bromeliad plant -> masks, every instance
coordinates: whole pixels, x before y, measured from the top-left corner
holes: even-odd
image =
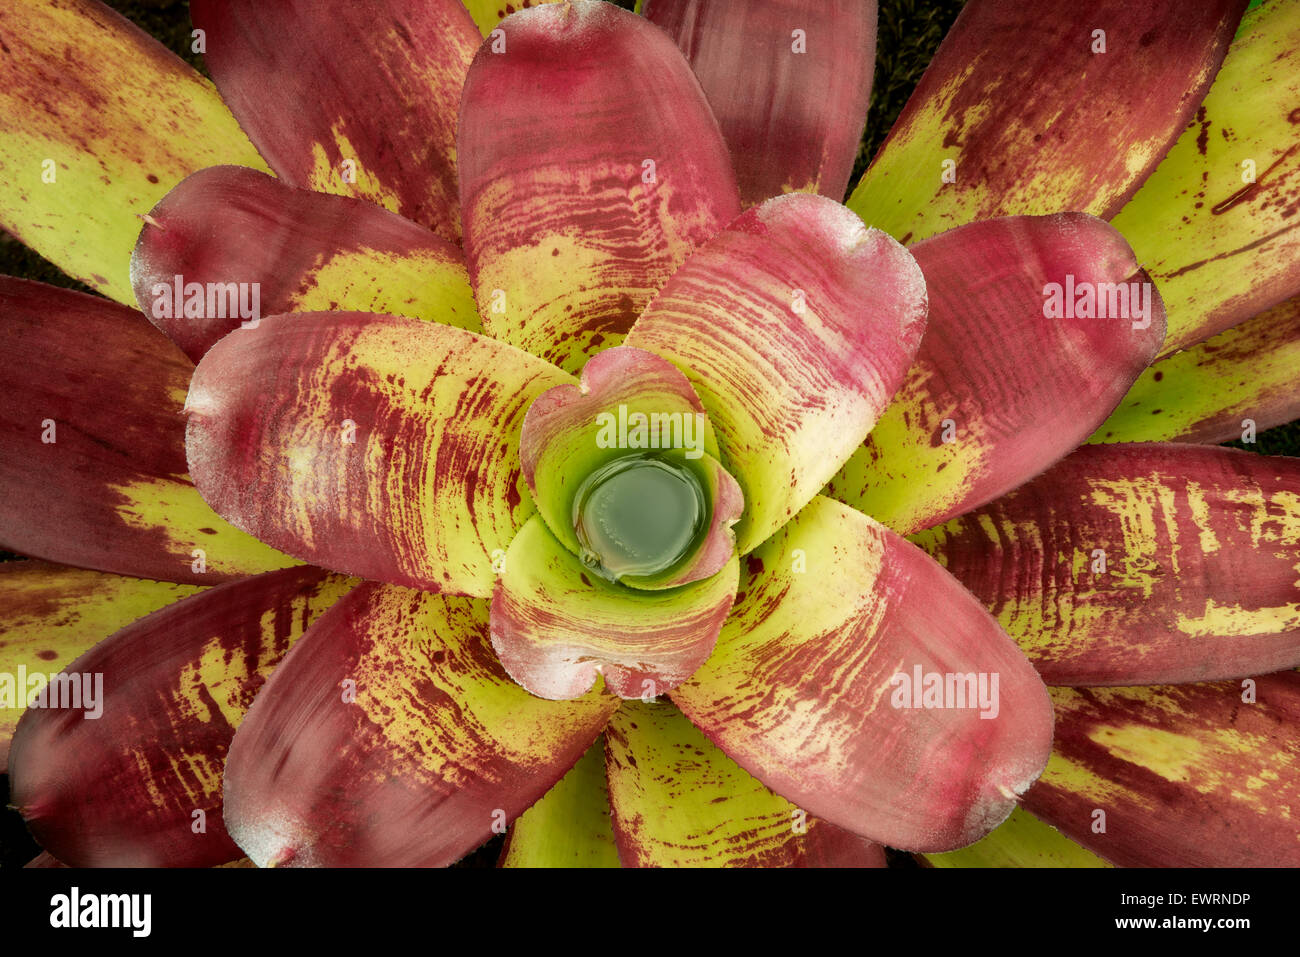
[[[1296,140],[1300,3],[1204,4],[971,0],[848,205],[842,204],[867,105],[877,16],[874,2],[649,0],[641,16],[598,1],[545,5],[503,18],[494,3],[386,2],[328,10],[309,3],[194,0],[195,32],[221,94],[97,3],[0,4],[1,221],[14,234],[118,303],[12,279],[0,284],[7,378],[0,542],[42,560],[4,566],[5,660],[17,668],[103,676],[102,716],[54,706],[52,691],[24,713],[8,753],[12,798],[43,847],[66,864],[437,864],[453,862],[511,824],[505,864],[883,864],[882,844],[926,854],[933,864],[1271,864],[1300,862],[1291,808],[1300,795],[1300,588],[1300,462],[1198,445],[1295,418],[1300,331]]]

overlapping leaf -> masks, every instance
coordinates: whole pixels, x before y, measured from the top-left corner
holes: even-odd
[[[1296,584],[1300,553],[1300,459],[1258,456],[1230,449],[1145,443],[1085,446],[1034,481],[989,505],[914,537],[999,618],[1049,684],[1085,686],[1193,682],[1252,675],[1300,665],[1300,590]]]
[[[487,602],[368,582],[322,616],[269,680],[232,745],[225,778],[225,821],[232,836],[258,866],[435,866],[451,863],[491,837],[558,782],[592,744],[617,705],[617,699],[597,690],[578,701],[548,702],[529,694],[505,676],[490,649]]]
[[[75,866],[211,866],[241,857],[222,822],[222,772],[231,739],[263,682],[311,621],[356,583],[315,569],[286,569],[223,585],[173,604],[124,628],[66,667],[57,697],[52,683],[44,707],[28,709],[19,724],[10,755],[11,800],[38,841],[60,861]],[[88,692],[95,707],[86,708]]]
[[[182,408],[193,367],[183,354],[136,311],[93,296],[0,276],[0,389],[7,398],[0,415],[0,543],[11,550],[62,563],[152,579],[207,584],[293,564],[293,560],[227,524],[202,500],[187,476]]]

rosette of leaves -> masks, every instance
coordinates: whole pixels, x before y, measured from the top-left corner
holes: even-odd
[[[0,3],[0,224],[102,296],[0,279],[6,403],[0,452],[0,543],[33,558],[3,568],[6,673],[103,675],[102,716],[41,700],[4,726],[12,800],[50,856],[69,865],[426,865],[451,863],[509,826],[506,865],[883,865],[885,845],[943,864],[1295,864],[1300,642],[1300,463],[1211,445],[1296,417],[1300,3],[969,2],[868,170],[842,206],[866,113],[877,30],[874,2],[650,0],[638,14],[593,1],[521,10],[437,0],[332,7],[276,0],[194,0],[194,26],[216,86],[97,2]]]

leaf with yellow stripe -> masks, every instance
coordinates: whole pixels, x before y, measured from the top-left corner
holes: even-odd
[[[1084,15],[1077,0],[973,0],[965,5],[848,204],[865,221],[907,243],[979,220],[1008,215],[1043,215],[1076,210],[1103,217],[1113,215],[1156,166],[1187,123],[1221,63],[1246,0],[1206,0],[1190,5],[1177,0],[1091,0]]]
[[[1111,866],[1106,861],[1067,838],[1054,828],[1020,808],[1016,808],[1005,822],[984,838],[965,848],[945,853],[924,855],[925,862],[934,868],[1102,868]]]
[[[1268,0],[1248,12],[1218,75],[1195,118],[1157,170],[1113,220],[1155,280],[1166,303],[1169,325],[1162,355],[1207,338],[1300,293],[1300,128],[1300,4],[1285,0]]]
[[[1073,686],[1163,684],[1234,678],[1300,666],[1300,459],[1198,445],[1136,443],[1084,446],[1033,481],[983,507],[913,537],[993,613],[1016,640],[1048,684]]]
[[[613,716],[606,734],[606,757],[613,824],[621,859],[632,867],[884,867],[885,859],[882,847],[809,814],[765,787],[707,739],[672,703],[628,701]]]
[[[499,341],[439,323],[365,313],[335,312],[278,315],[227,336],[206,354],[195,372],[186,406],[188,459],[196,484],[208,502],[235,525],[304,560],[370,579],[487,598],[497,577],[493,565],[534,510],[520,471],[518,452],[521,423],[531,401],[549,388],[574,381],[553,365]]]
[[[1038,217],[1014,216],[971,223],[909,247],[924,275],[930,301],[927,331],[900,388],[870,433],[829,483],[827,493],[904,534],[934,525],[1010,491],[1077,447],[1104,419],[1160,348],[1165,320],[1162,304],[1120,233],[1101,220],[1080,212]],[[1053,287],[1059,297],[1051,309]]]
[[[1215,443],[1241,438],[1248,427],[1260,431],[1300,418],[1300,298],[1295,296],[1260,315],[1161,360],[1144,371],[1116,409],[1091,438],[1089,442],[1173,441]]]
[[[205,61],[222,96],[278,177],[290,185],[371,200],[458,243],[460,236],[456,140],[460,99],[468,65],[482,38],[460,0],[368,0],[363,5],[251,0],[191,0],[190,17],[206,38]]]
[[[605,764],[605,740],[602,734],[567,774],[512,824],[498,866],[512,868],[618,868],[620,864],[611,823]]]
[[[491,651],[486,601],[366,582],[321,618],[277,669],[241,727],[226,762],[225,822],[235,840],[258,866],[442,866],[460,859],[541,798],[588,751],[619,702],[599,688],[579,700],[559,702],[534,697],[509,679]]]
[[[927,281],[913,255],[884,233],[866,228],[846,207],[822,196],[793,192],[752,207],[690,257],[654,298],[628,335],[627,344],[654,352],[678,366],[695,387],[717,435],[724,462],[743,490],[745,509],[736,528],[737,546],[743,555],[770,536],[814,497],[841,464],[859,449],[906,374],[926,331]]]
[[[197,362],[213,343],[249,319],[289,312],[338,309],[407,315],[481,332],[461,250],[431,231],[367,201],[291,187],[270,176],[243,167],[221,166],[198,171],[176,186],[151,210],[132,257],[132,283],[142,312]]]
[[[193,364],[138,312],[105,299],[29,281],[0,277],[0,393],[7,397],[0,411],[0,542],[11,551],[62,563],[151,579],[207,584],[294,564],[294,560],[227,524],[201,498],[187,475],[182,411]]]
[[[201,590],[196,586],[138,579],[34,561],[0,563],[0,695],[4,695],[4,678],[13,680],[13,698],[0,698],[0,772],[6,764],[11,736],[26,705],[24,683],[16,678],[21,667],[29,674],[52,674],[60,671],[100,641],[139,618]]]
[[[73,866],[212,866],[243,856],[227,835],[222,816],[222,778],[227,749],[255,694],[289,648],[315,618],[357,583],[313,568],[292,568],[218,586],[173,604],[122,629],[70,664],[63,674],[73,689],[91,690],[96,708],[53,708],[53,689],[46,698],[51,707],[29,708],[18,725],[10,755],[11,799],[37,840],[59,860]]]
[[[1300,719],[1300,672],[1288,671],[1239,682],[1111,689],[1051,689],[1057,720],[1054,751],[1039,782],[1025,795],[1024,807],[1088,849],[1119,866],[1162,867],[1300,867],[1300,830],[1295,823],[1300,804],[1300,752],[1296,745]]]
[[[943,851],[970,844],[1002,822],[1043,767],[1050,749],[1052,719],[1047,691],[1025,657],[977,601],[923,552],[859,512],[820,496],[746,558],[735,606],[707,663],[669,696],[693,722],[737,763],[773,790],[814,814],[882,844],[908,850]],[[936,709],[921,700],[934,675],[967,676]],[[995,707],[991,676],[998,675]]]
[[[466,257],[487,333],[576,373],[591,355],[618,343],[651,298],[693,251],[740,213],[739,197],[727,148],[698,82],[670,37],[651,23],[608,2],[576,1],[526,9],[503,22],[499,42],[482,46],[471,65],[464,87],[457,144]],[[651,91],[628,77],[653,78]]]
[[[5,44],[0,60],[0,176],[6,184],[0,195],[0,225],[66,272],[120,302],[134,303],[129,276],[130,255],[141,226],[140,219],[175,183],[202,167],[224,163],[266,168],[210,82],[125,18],[95,0],[65,0],[61,2],[5,3],[0,11],[0,34]]]

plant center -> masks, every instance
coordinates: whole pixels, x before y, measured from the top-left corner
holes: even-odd
[[[647,454],[620,457],[596,470],[582,483],[574,499],[573,520],[585,564],[611,581],[630,576],[651,576],[669,569],[688,555],[704,531],[708,516],[708,504],[701,482],[691,469]]]

